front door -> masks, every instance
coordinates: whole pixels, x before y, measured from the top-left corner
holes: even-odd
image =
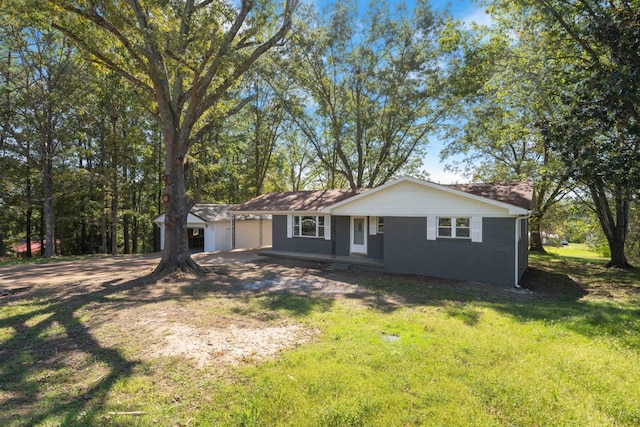
[[[351,232],[351,240],[350,249],[351,253],[363,254],[366,255],[367,253],[367,246],[366,223],[366,217],[351,217],[351,222],[350,226]]]

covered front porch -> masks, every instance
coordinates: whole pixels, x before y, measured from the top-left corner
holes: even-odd
[[[382,271],[384,268],[384,263],[383,259],[374,258],[358,255],[335,255],[320,253],[306,253],[269,249],[258,251],[258,255],[277,257],[296,259],[311,261],[327,262],[338,268],[347,268],[351,267]]]

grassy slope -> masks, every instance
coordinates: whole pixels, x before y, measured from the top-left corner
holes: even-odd
[[[352,426],[357,425],[536,425],[640,425],[640,274],[602,269],[602,259],[573,252],[569,258],[561,247],[548,256],[531,256],[532,270],[524,282],[535,290],[531,293],[478,291],[472,286],[456,286],[414,277],[362,274],[359,282],[374,298],[305,301],[296,295],[262,296],[224,308],[226,315],[236,312],[249,317],[298,321],[321,331],[316,341],[286,352],[271,362],[218,374],[209,369],[198,369],[183,359],[171,358],[135,364],[136,342],[115,350],[105,349],[102,361],[86,360],[80,372],[59,367],[41,371],[31,368],[22,386],[32,387],[33,403],[21,412],[18,401],[0,414],[0,425],[30,425],[29,418],[36,417],[41,425],[310,425]],[[0,308],[0,350],[22,327],[14,318],[33,326],[46,319],[47,301],[28,301],[21,305]],[[11,371],[38,363],[26,353],[7,362],[0,359],[0,377],[6,385],[12,378]],[[107,387],[69,397],[72,382],[90,383],[113,375]],[[79,329],[92,312],[88,309],[76,310]],[[221,307],[221,299],[199,295],[199,302]],[[114,415],[109,412],[143,410],[145,415]],[[12,393],[0,384],[0,402]],[[42,383],[49,380],[56,385],[45,392]],[[53,326],[40,334],[60,334]]]
[[[412,296],[415,303],[396,309],[366,307],[344,301],[329,312],[314,313],[306,320],[322,329],[322,341],[286,354],[280,361],[246,370],[248,384],[230,389],[223,399],[199,412],[197,419],[203,426],[209,423],[256,425],[589,425],[638,425],[640,421],[640,311],[634,296],[624,295],[617,298],[581,295],[578,300],[574,287],[557,288],[551,285],[549,294],[523,302],[432,287]],[[559,248],[551,256],[532,256],[532,263],[551,281],[564,270],[576,275],[585,266],[583,287],[601,288],[603,277],[619,282],[631,281],[640,286],[639,275],[599,269],[604,261],[584,248]],[[414,292],[415,282],[408,282],[385,276],[394,283],[375,281],[367,285],[384,293],[404,295]],[[542,286],[534,272],[535,286]]]
[[[197,414],[201,424],[286,425],[582,425],[640,425],[640,311],[633,297],[616,300],[585,296],[577,300],[570,289],[564,294],[553,286],[550,295],[521,302],[496,298],[483,301],[476,295],[434,287],[418,297],[418,303],[394,310],[374,309],[344,302],[329,312],[312,314],[308,321],[324,331],[321,341],[285,355],[282,360],[247,370],[248,384],[231,389],[219,405],[213,404]],[[552,270],[579,270],[580,266],[557,256],[534,257],[534,265]],[[394,283],[369,283],[385,292],[403,294],[413,291],[402,288],[416,285],[399,281]],[[615,281],[627,273],[606,271]],[[635,285],[639,285],[638,275],[634,274]],[[590,258],[598,266],[602,260]],[[398,340],[389,340],[389,335],[397,336]],[[596,280],[583,285],[598,285]]]

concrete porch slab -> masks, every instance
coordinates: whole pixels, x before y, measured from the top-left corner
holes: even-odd
[[[337,267],[338,265],[357,266],[379,269],[384,268],[384,263],[382,259],[368,258],[364,256],[355,255],[347,256],[343,256],[339,255],[333,256],[329,254],[315,253],[304,253],[267,249],[269,250],[262,250],[258,252],[259,255],[297,259],[312,261],[328,262]]]

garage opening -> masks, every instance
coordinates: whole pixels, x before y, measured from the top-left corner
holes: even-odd
[[[188,234],[189,250],[192,252],[204,252],[204,228],[188,228]]]

